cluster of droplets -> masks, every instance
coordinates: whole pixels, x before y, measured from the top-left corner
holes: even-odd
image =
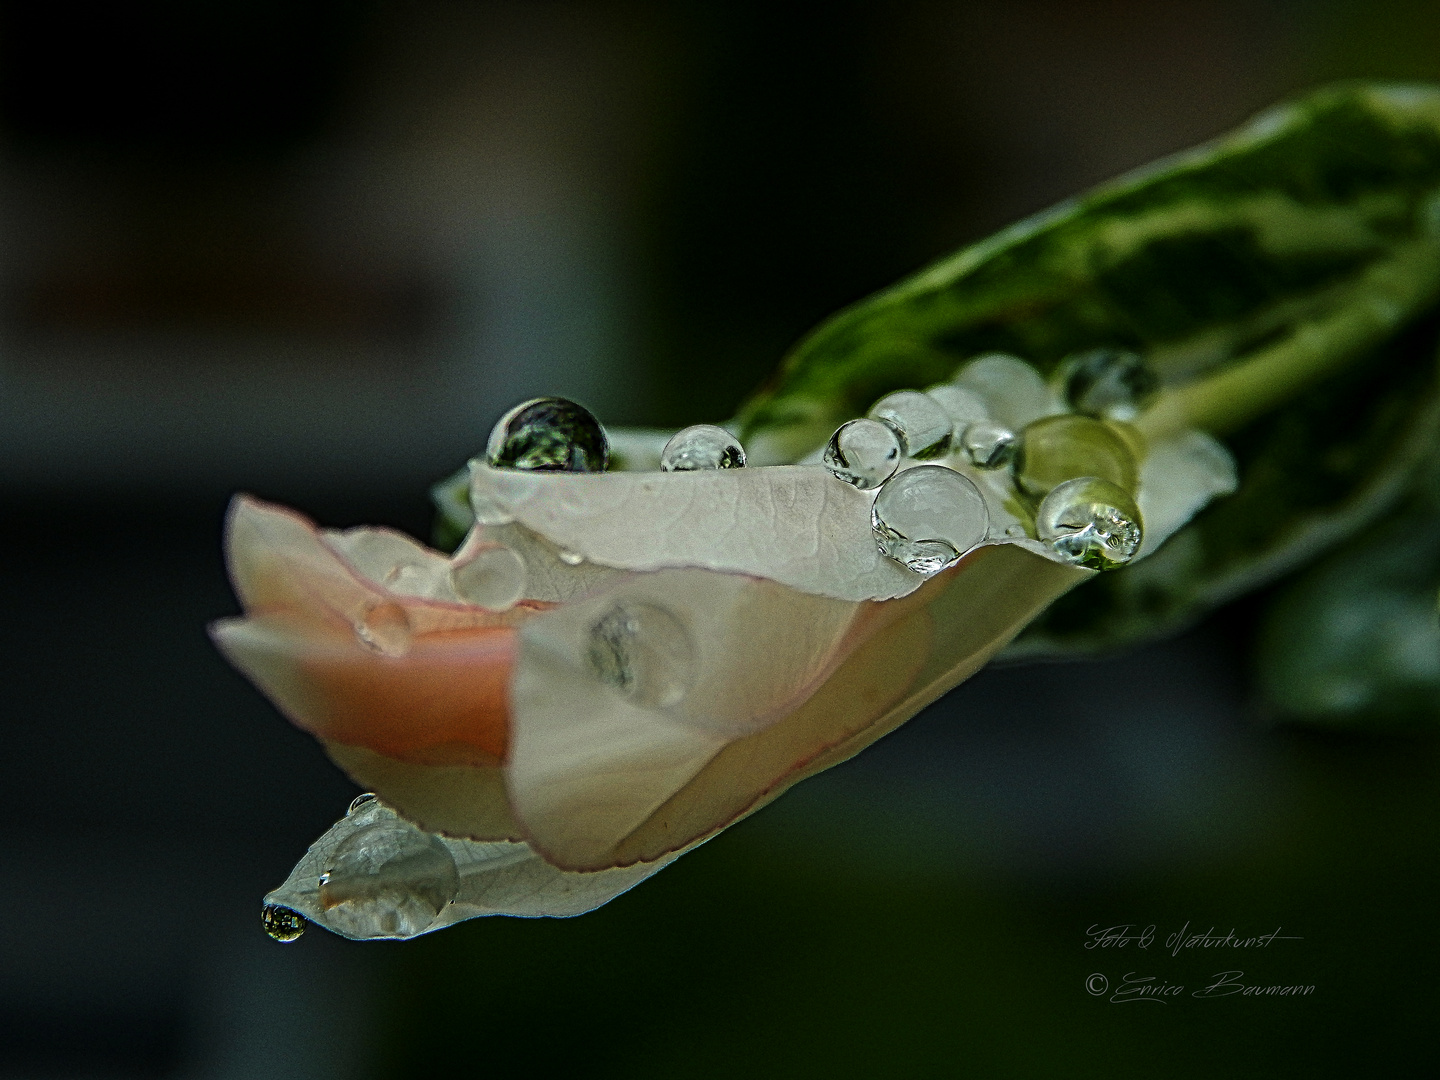
[[[1014,355],[991,354],[970,361],[949,381],[923,391],[903,390],[882,396],[863,419],[849,421],[834,432],[821,457],[835,477],[864,491],[877,490],[872,507],[872,528],[881,553],[924,576],[948,568],[990,536],[990,515],[986,499],[973,480],[941,462],[952,461],[995,476],[1014,504],[1034,516],[1034,535],[1062,560],[1096,569],[1111,569],[1128,563],[1140,546],[1143,528],[1135,500],[1139,438],[1128,424],[1157,382],[1139,355],[1124,350],[1097,349],[1064,358],[1048,384],[1032,366]],[[1012,525],[1004,534],[1012,537],[1020,527]]]

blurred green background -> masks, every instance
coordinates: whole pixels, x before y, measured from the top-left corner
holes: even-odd
[[[726,417],[794,339],[825,315],[927,261],[1100,180],[1222,132],[1283,95],[1340,76],[1440,79],[1440,6],[1417,2],[1094,0],[866,5],[226,2],[5,5],[0,32],[0,562],[10,828],[0,871],[0,1077],[222,1077],[639,1076],[1424,1076],[1436,1006],[1437,744],[1429,737],[1269,728],[1251,690],[1256,597],[1176,640],[1098,663],[989,670],[855,761],[810,782],[598,913],[567,922],[480,920],[407,945],[345,943],[317,931],[284,948],[259,932],[259,898],[344,808],[353,788],[212,652],[202,625],[234,610],[218,555],[221,512],[236,488],[301,507],[329,526],[380,522],[428,534],[427,485],[471,455],[508,404],[539,391],[580,397],[611,423],[673,424]],[[1230,968],[1252,982],[1314,985],[1310,997],[1114,1003],[1086,992],[1087,976],[1137,972],[1192,989]],[[1163,950],[1164,935],[1190,929],[1300,935],[1243,958]],[[1085,950],[1088,927],[1156,924],[1151,949]]]

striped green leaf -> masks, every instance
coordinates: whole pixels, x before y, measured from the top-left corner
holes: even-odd
[[[1154,555],[1122,571],[1098,576],[1057,603],[1014,648],[1029,654],[1113,646],[1176,628],[1211,607],[1299,565],[1368,525],[1400,498],[1440,427],[1436,350],[1440,319],[1440,88],[1347,83],[1269,111],[1231,135],[1128,176],[1027,220],[839,313],[800,343],[773,382],[747,404],[741,418],[747,446],[757,462],[789,460],[808,452],[884,392],[943,381],[966,359],[991,351],[1014,353],[1046,373],[1075,351],[1115,345],[1141,353],[1159,374],[1162,389],[1137,423],[1152,437],[1192,425],[1223,438],[1239,462],[1240,490],[1208,508]]]

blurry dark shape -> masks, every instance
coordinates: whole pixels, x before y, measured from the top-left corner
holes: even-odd
[[[338,78],[352,55],[369,3],[340,0],[207,0],[201,3],[154,0],[115,4],[56,2],[6,3],[0,23],[0,120],[11,136],[41,146],[197,156],[218,153],[253,155],[283,152],[316,135],[335,108]]]

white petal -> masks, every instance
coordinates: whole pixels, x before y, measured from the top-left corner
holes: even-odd
[[[1136,558],[1150,554],[1216,497],[1233,493],[1238,485],[1234,461],[1227,448],[1207,434],[1191,430],[1152,446],[1140,468],[1138,503],[1144,524],[1144,537]]]

